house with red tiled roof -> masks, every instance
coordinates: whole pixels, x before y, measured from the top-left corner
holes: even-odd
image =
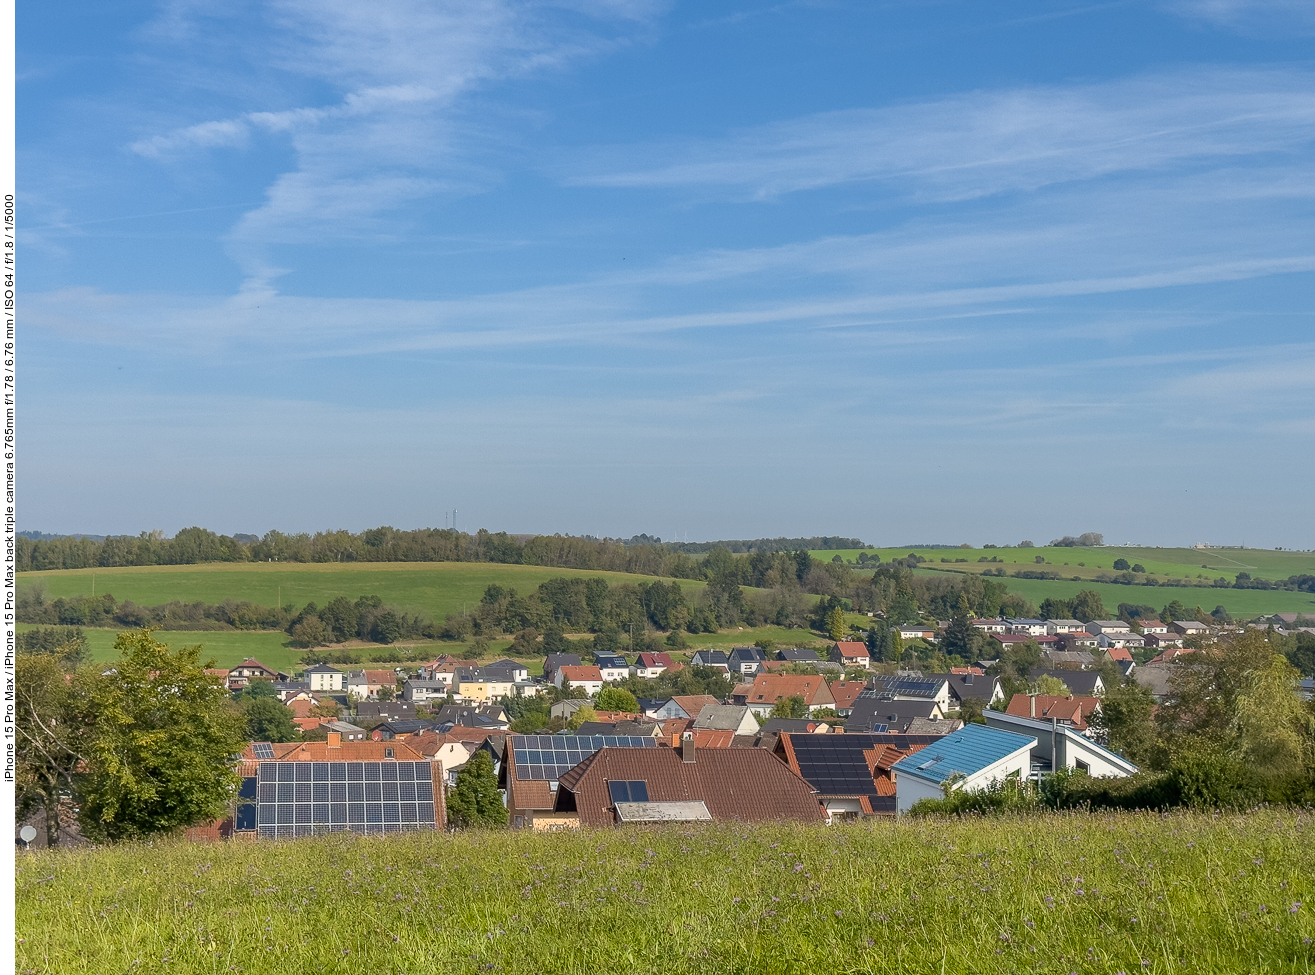
[[[635,665],[636,676],[642,679],[653,679],[666,671],[678,669],[670,654],[665,652],[652,653],[646,652],[638,655]]]
[[[1166,664],[1172,662],[1182,655],[1192,653],[1193,649],[1177,647],[1170,647],[1151,659],[1148,664]]]
[[[1058,720],[1059,724],[1083,733],[1088,730],[1090,716],[1100,709],[1100,699],[1096,697],[1016,694],[1010,699],[1006,713],[1014,716],[1042,720]]]
[[[685,739],[678,748],[603,748],[561,776],[553,810],[561,815],[574,815],[580,826],[589,827],[673,821],[791,822],[822,823],[827,819],[812,786],[765,750],[741,748],[701,748],[692,740]]]
[[[828,686],[834,700],[833,706],[839,716],[846,717],[851,713],[855,702],[867,685],[866,681],[858,680],[836,680],[830,682]]]
[[[795,696],[803,698],[805,706],[811,711],[834,707],[835,701],[824,678],[819,675],[794,675],[765,673],[757,675],[751,685],[741,685],[734,690],[732,696],[733,703],[748,707],[756,713],[767,715],[779,701]]]
[[[597,694],[602,688],[604,683],[601,671],[599,667],[593,665],[567,666],[558,667],[555,673],[554,682],[557,687],[574,687],[579,688],[591,695]]]
[[[859,641],[839,641],[832,647],[832,660],[847,667],[856,667],[867,668],[870,664],[870,654],[865,644]]]

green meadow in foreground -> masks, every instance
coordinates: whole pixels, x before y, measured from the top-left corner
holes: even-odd
[[[1270,810],[1247,815],[1064,814],[1016,819],[888,822],[826,828],[735,826],[671,827],[557,834],[475,833],[197,845],[178,843],[20,855],[17,872],[17,969],[23,973],[289,972],[436,973],[838,973],[1130,973],[1309,972],[1315,963],[1315,885],[1310,814]]]

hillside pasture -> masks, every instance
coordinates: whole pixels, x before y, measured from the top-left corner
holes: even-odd
[[[912,553],[939,565],[942,558],[969,560],[956,566],[962,570],[967,567],[995,568],[1000,564],[979,564],[979,558],[999,558],[1008,571],[1018,568],[1041,568],[1035,561],[1039,555],[1054,566],[1068,565],[1076,575],[1084,568],[1092,573],[1113,572],[1113,561],[1122,558],[1133,564],[1142,564],[1149,574],[1178,578],[1202,578],[1210,580],[1223,576],[1231,580],[1242,570],[1255,577],[1279,580],[1302,574],[1315,574],[1315,552],[1296,552],[1248,549],[1206,549],[1106,546],[1092,548],[1043,546],[1034,548],[958,549],[897,548],[831,551],[818,550],[811,552],[813,557],[828,562],[839,554],[843,561],[856,563],[860,554],[879,555],[883,564]]]
[[[131,600],[140,605],[159,605],[173,601],[219,603],[229,598],[268,606],[316,604],[322,606],[337,596],[378,595],[387,604],[440,621],[449,613],[458,613],[478,603],[488,585],[496,584],[527,595],[546,580],[562,576],[604,578],[611,584],[653,581],[650,577],[611,572],[483,563],[212,563],[201,565],[62,570],[22,573],[18,578],[20,587],[43,585],[48,599],[92,594],[93,576],[96,593],[111,593],[119,601]],[[703,588],[703,582],[677,580],[688,596]]]
[[[1047,597],[1069,598],[1084,588],[1098,591],[1111,610],[1121,602],[1162,606],[1176,599],[1189,607],[1201,606],[1208,611],[1221,604],[1235,617],[1244,618],[1280,612],[1315,613],[1315,595],[1299,592],[1221,588],[1206,585],[1166,586],[1169,580],[1189,580],[1204,584],[1222,576],[1231,580],[1242,570],[1258,578],[1282,579],[1301,574],[1315,574],[1315,553],[1248,550],[1131,548],[1106,546],[1095,548],[1048,547],[985,549],[886,549],[812,552],[813,557],[830,559],[839,553],[846,562],[854,563],[861,551],[881,556],[881,565],[913,553],[928,560],[915,571],[923,575],[976,574],[1003,569],[1008,575],[1001,578],[1010,589],[1038,605]],[[1098,575],[1115,573],[1114,560],[1125,559],[1131,564],[1141,564],[1159,585],[1147,586],[1095,582]],[[1052,571],[1064,577],[1059,580],[1030,580],[1011,577],[1017,571]],[[979,562],[983,558],[999,558],[1001,562]],[[1224,569],[1223,562],[1235,563]]]
[[[1048,975],[1309,973],[1315,936],[1315,830],[1309,813],[1268,810],[1245,814],[1059,814],[1027,818],[891,821],[828,827],[720,824],[630,828],[563,833],[505,832],[439,833],[191,845],[181,842],[19,854],[16,874],[17,970],[26,974],[343,972],[551,975],[558,973],[733,973],[904,972],[988,975],[1031,971]]]

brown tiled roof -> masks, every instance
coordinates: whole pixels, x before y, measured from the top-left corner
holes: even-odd
[[[606,826],[615,823],[614,810],[607,781],[645,781],[650,802],[703,801],[714,820],[755,822],[778,821],[824,822],[826,817],[811,786],[767,751],[759,749],[725,748],[695,749],[693,762],[683,761],[683,748],[604,748],[560,777],[558,806],[568,792],[573,797],[582,826]]]
[[[840,641],[836,644],[839,653],[842,658],[869,658],[870,654],[865,644],[861,642],[851,641]]]
[[[866,681],[850,681],[836,680],[827,685],[835,701],[835,709],[851,709],[855,701],[866,686]]]
[[[728,730],[696,729],[685,733],[693,736],[692,739],[695,743],[697,748],[730,748],[734,737],[734,731]]]
[[[737,701],[742,695],[746,704],[775,704],[778,700],[794,696],[802,697],[806,705],[834,704],[834,699],[824,679],[819,675],[758,674],[750,688],[737,688],[734,695]]]
[[[601,670],[596,665],[584,665],[578,666],[565,665],[557,669],[562,676],[563,681],[573,683],[591,681],[602,681]]]
[[[661,722],[660,730],[663,737],[669,740],[673,734],[679,735],[686,731],[691,729],[694,722],[692,718],[672,718]]]
[[[509,802],[509,807],[524,810],[550,810],[554,807],[555,795],[551,790],[548,782],[541,780],[514,780],[513,788],[514,792],[513,796]]]
[[[671,698],[692,718],[697,718],[699,714],[705,707],[722,703],[716,697],[709,695],[684,695]]]
[[[287,702],[286,706],[293,714],[297,718],[306,718],[310,716],[310,710],[316,706],[316,702],[312,700],[302,699],[295,699]]]
[[[396,684],[397,680],[397,675],[395,671],[390,669],[368,669],[364,671],[366,681],[369,684],[377,684],[391,686]]]
[[[1010,700],[1006,713],[1013,716],[1032,717],[1041,720],[1056,718],[1062,721],[1071,722],[1075,730],[1084,730],[1087,726],[1087,717],[1100,706],[1099,698],[1078,696],[1035,695],[1035,709],[1033,713],[1032,698],[1025,694],[1015,694]]]

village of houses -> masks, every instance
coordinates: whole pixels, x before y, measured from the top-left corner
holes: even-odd
[[[1197,621],[1097,620],[978,619],[972,623],[999,645],[1035,640],[1043,655],[1031,678],[1056,677],[1070,693],[1059,695],[1020,693],[1005,701],[1000,681],[988,673],[989,659],[945,673],[876,673],[863,642],[836,642],[822,655],[804,647],[767,652],[755,646],[694,652],[687,665],[666,653],[599,655],[589,664],[573,653],[548,655],[540,678],[511,658],[485,664],[445,656],[416,669],[347,671],[321,664],[296,675],[278,673],[251,659],[221,675],[235,691],[255,679],[269,680],[303,732],[316,730],[315,740],[250,743],[240,761],[243,785],[232,817],[195,835],[286,838],[328,831],[384,832],[445,827],[444,795],[476,752],[485,752],[492,762],[513,829],[556,829],[667,821],[792,821],[821,823],[904,814],[918,799],[941,797],[946,788],[977,790],[1008,779],[1037,780],[1060,768],[1076,769],[1093,776],[1129,776],[1137,767],[1103,746],[1091,724],[1105,690],[1100,671],[1108,660],[1164,700],[1170,671],[1187,638],[1209,635],[1210,627]],[[734,690],[724,699],[702,694],[640,701],[634,713],[598,712],[558,734],[515,734],[501,700],[567,687],[595,698],[606,686],[633,676],[650,679],[686,665],[726,672]],[[567,720],[593,701],[578,697],[553,704],[551,716]],[[936,641],[944,627],[913,625],[900,628],[902,638]],[[329,700],[355,710],[348,718],[314,717],[312,710]],[[772,717],[779,702],[800,698],[806,717]],[[972,698],[985,723],[961,721],[964,702]]]

